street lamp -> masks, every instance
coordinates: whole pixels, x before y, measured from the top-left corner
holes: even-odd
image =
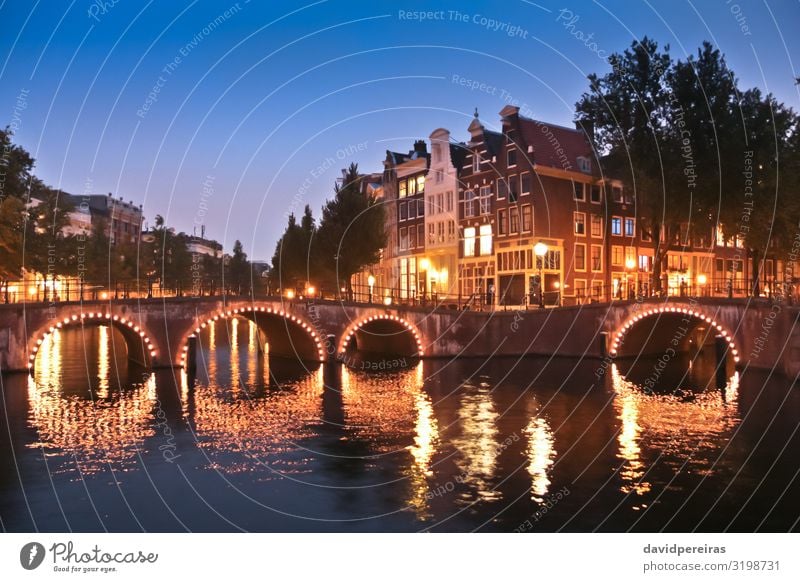
[[[375,281],[375,277],[371,274],[370,273],[367,280],[369,288],[369,303],[371,304],[373,301],[373,292]]]
[[[628,298],[630,300],[632,295],[630,287],[628,278],[629,276],[629,272],[633,271],[636,265],[635,261],[631,258],[627,258],[625,264],[626,269],[625,274],[625,287]]]
[[[707,276],[704,274],[699,274],[697,277],[697,282],[700,287],[700,294],[701,296],[705,296],[705,286],[707,282]]]
[[[392,304],[392,300],[391,296],[387,295],[386,297],[385,295],[384,302],[383,300],[385,306],[389,306]]]
[[[291,301],[295,296],[295,292],[291,289],[290,289],[286,291],[286,298]]]
[[[548,247],[545,243],[540,241],[534,245],[534,253],[539,259],[539,307],[544,308],[544,284],[543,275],[544,257],[548,251]]]

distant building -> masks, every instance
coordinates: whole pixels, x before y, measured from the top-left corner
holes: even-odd
[[[209,256],[215,258],[221,258],[223,254],[223,247],[221,243],[211,240],[196,236],[186,236],[186,247],[189,253],[193,254]]]
[[[123,243],[139,244],[143,221],[142,205],[135,205],[132,201],[126,202],[120,197],[115,199],[110,193],[106,195],[76,195],[66,194],[67,198],[73,204],[74,210],[69,214],[70,222],[64,230],[65,234],[90,234],[96,224],[103,222],[105,234],[112,244]]]

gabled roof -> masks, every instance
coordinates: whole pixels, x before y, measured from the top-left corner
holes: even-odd
[[[533,147],[533,160],[538,165],[548,166],[560,169],[571,169],[578,172],[577,163],[577,157],[593,158],[593,150],[585,132],[519,116],[519,126],[524,142]]]

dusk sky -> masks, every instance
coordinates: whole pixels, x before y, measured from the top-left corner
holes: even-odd
[[[670,47],[674,59],[695,52],[704,39],[721,48],[742,89],[757,86],[797,110],[800,94],[793,78],[800,76],[800,1],[629,2],[355,2],[334,0],[314,2],[192,2],[113,0],[5,1],[0,4],[0,118],[16,127],[16,141],[35,155],[37,175],[50,185],[74,193],[109,193],[143,204],[147,223],[160,213],[171,226],[190,233],[204,223],[207,236],[221,241],[227,250],[240,238],[252,260],[269,259],[289,213],[310,204],[317,216],[342,167],[356,161],[363,172],[381,171],[386,149],[405,151],[437,127],[449,128],[454,139],[463,141],[476,106],[485,125],[497,126],[499,111],[510,101],[540,120],[572,126],[575,103],[587,88],[586,75],[610,70],[604,58],[646,35]],[[436,19],[419,22],[408,15],[415,10],[435,11]],[[203,194],[204,183],[213,187],[213,195]]]

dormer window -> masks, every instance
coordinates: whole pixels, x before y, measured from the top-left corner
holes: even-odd
[[[478,173],[479,171],[480,159],[479,155],[477,151],[474,151],[472,157],[472,169],[473,173]]]
[[[580,171],[586,173],[591,173],[591,164],[589,159],[580,155],[577,159],[577,164]]]

